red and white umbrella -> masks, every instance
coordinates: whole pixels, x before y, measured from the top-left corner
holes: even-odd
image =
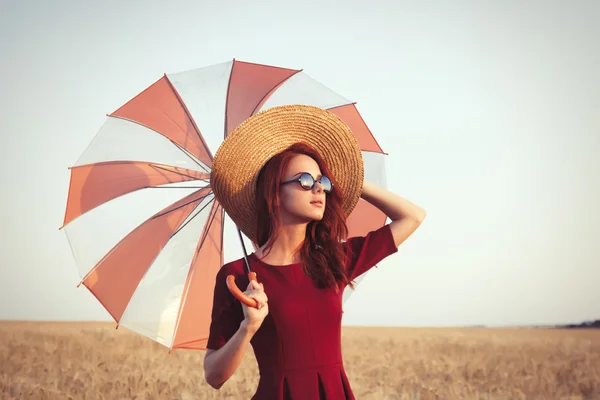
[[[170,348],[205,349],[210,325],[215,277],[222,265],[244,256],[237,229],[212,194],[209,178],[213,155],[227,134],[247,118],[270,107],[288,104],[307,104],[330,110],[344,120],[354,133],[362,150],[366,179],[382,187],[386,187],[384,154],[353,102],[329,89],[300,70],[243,62],[234,60],[202,68],[165,75],[108,116],[97,134],[70,171],[70,183],[63,226],[84,286],[92,293],[118,324],[148,337]],[[386,221],[385,214],[361,199],[347,221],[350,236],[361,236],[384,225]],[[254,245],[243,235],[243,244],[248,248]],[[347,287],[344,302],[353,289]]]

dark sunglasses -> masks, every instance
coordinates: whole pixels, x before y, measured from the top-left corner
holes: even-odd
[[[304,172],[297,178],[287,181],[282,182],[281,185],[295,182],[299,182],[303,189],[308,190],[313,190],[314,186],[317,181],[322,185],[324,193],[330,193],[333,189],[333,184],[328,177],[323,175],[319,180],[315,180],[311,174]]]

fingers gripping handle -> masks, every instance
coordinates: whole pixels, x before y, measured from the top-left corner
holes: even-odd
[[[227,286],[231,293],[241,302],[251,307],[257,308],[258,304],[256,300],[251,298],[247,296],[239,289],[235,283],[235,277],[232,275],[228,275],[226,280]],[[248,275],[249,279],[252,280],[257,281],[256,274],[255,272],[249,272]]]

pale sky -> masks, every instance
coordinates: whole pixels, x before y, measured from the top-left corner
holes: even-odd
[[[347,1],[336,7],[333,2],[229,1],[109,1],[92,3],[73,1],[2,1],[0,15],[0,164],[4,173],[1,210],[0,319],[67,320],[111,320],[108,314],[85,287],[76,288],[80,280],[62,225],[69,184],[69,171],[110,113],[162,76],[234,59],[303,70],[311,77],[353,101],[387,154],[388,188],[427,209],[428,217],[415,234],[365,278],[345,305],[344,324],[418,326],[548,324],[600,319],[600,161],[595,157],[600,151],[600,5],[595,1],[500,1],[416,2],[394,1]]]

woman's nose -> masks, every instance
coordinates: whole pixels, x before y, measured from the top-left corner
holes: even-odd
[[[323,192],[323,188],[322,184],[318,181],[316,181],[313,189],[315,189],[316,193]]]

